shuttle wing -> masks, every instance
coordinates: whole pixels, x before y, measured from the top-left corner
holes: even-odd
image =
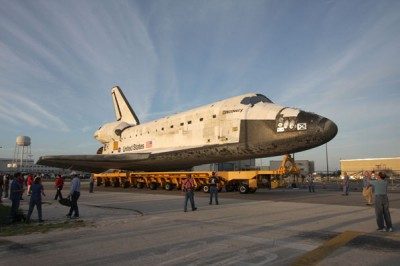
[[[143,161],[148,159],[151,153],[123,153],[125,154],[105,155],[101,154],[93,155],[67,155],[47,156],[43,156],[38,159],[37,164],[67,169],[83,171],[98,173],[103,172],[109,169],[123,169],[132,164],[132,162],[139,161]]]

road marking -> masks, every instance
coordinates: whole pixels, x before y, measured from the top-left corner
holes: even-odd
[[[317,265],[317,263],[321,261],[335,251],[346,244],[353,239],[364,233],[352,231],[346,231],[331,239],[315,249],[305,254],[299,258],[294,262],[290,265],[295,266],[307,265],[309,266],[313,265]]]

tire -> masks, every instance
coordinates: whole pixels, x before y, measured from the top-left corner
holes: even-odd
[[[203,188],[202,187],[204,193],[209,193],[210,191],[210,187],[208,185],[204,185]]]
[[[240,194],[244,194],[248,193],[249,189],[250,188],[246,185],[241,185],[239,188],[239,190]]]
[[[129,181],[125,181],[124,184],[123,188],[124,187],[125,188],[129,188],[130,186],[130,182]]]
[[[152,190],[156,190],[157,188],[157,183],[153,182],[151,183],[150,184],[150,189]]]
[[[165,190],[168,190],[169,191],[173,189],[173,187],[171,183],[166,183],[165,186]]]
[[[136,186],[137,186],[138,189],[143,189],[144,185],[143,182],[138,182]]]

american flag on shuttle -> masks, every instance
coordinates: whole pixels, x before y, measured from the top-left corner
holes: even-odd
[[[151,148],[152,146],[152,141],[147,141],[145,145],[146,148]]]

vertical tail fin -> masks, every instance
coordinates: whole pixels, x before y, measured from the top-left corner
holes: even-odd
[[[116,86],[112,88],[112,92],[111,92],[113,100],[116,117],[117,121],[123,121],[133,125],[139,125],[140,121],[131,107],[129,103],[126,99],[121,89],[117,86]]]

